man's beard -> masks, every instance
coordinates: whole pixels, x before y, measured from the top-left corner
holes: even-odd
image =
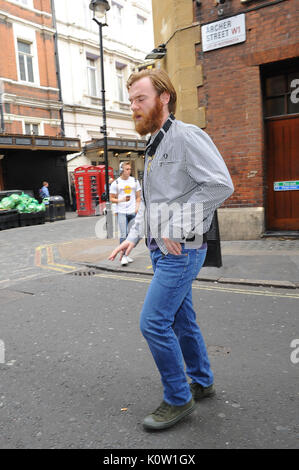
[[[133,119],[135,124],[135,128],[138,133],[143,136],[149,133],[153,133],[161,127],[162,122],[163,110],[163,106],[161,102],[159,97],[156,97],[156,102],[154,107],[146,114],[140,113],[142,112],[137,112],[133,114]],[[142,116],[142,120],[136,120],[136,116]]]

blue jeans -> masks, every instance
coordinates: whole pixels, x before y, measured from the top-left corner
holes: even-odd
[[[131,221],[135,218],[136,214],[134,213],[135,214],[118,213],[118,224],[120,232],[120,243],[121,243],[126,239],[129,232],[129,225]]]
[[[196,320],[196,314],[193,308],[192,299],[192,282],[196,277],[204,262],[207,248],[193,249],[185,249],[183,244],[181,255],[163,255],[159,248],[151,253],[154,275],[146,296],[141,314],[140,325],[141,331],[148,343],[150,349],[159,371],[164,389],[164,401],[169,404],[179,406],[188,402],[192,397],[186,375],[190,377],[192,382],[196,382],[206,387],[213,383],[213,377],[204,340]],[[186,365],[186,374],[184,369],[184,361]]]

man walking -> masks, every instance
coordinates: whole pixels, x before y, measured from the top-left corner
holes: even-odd
[[[113,181],[110,187],[110,199],[111,203],[117,203],[116,211],[118,215],[118,222],[120,233],[120,244],[126,239],[131,222],[135,217],[139,209],[141,197],[141,188],[139,182],[135,178],[131,177],[131,166],[130,162],[122,162],[120,165],[120,177]],[[125,255],[121,259],[121,264],[126,265],[134,260],[130,257]]]
[[[214,394],[213,376],[204,340],[198,325],[192,303],[192,284],[204,262],[207,249],[205,234],[209,229],[215,211],[233,192],[233,185],[225,163],[209,136],[198,127],[176,120],[174,116],[176,105],[176,92],[167,74],[163,70],[148,69],[131,75],[127,84],[136,131],[141,135],[152,134],[147,146],[141,206],[134,223],[126,239],[111,254],[109,259],[113,261],[119,252],[121,257],[129,255],[140,239],[144,216],[146,221],[146,241],[150,252],[154,274],[143,305],[140,322],[141,331],[146,339],[161,376],[164,392],[163,401],[157,409],[145,417],[143,424],[146,429],[157,430],[171,426],[193,411],[196,401]],[[165,218],[165,206],[177,208],[167,213],[168,224],[156,221]],[[192,380],[189,386],[186,375]],[[184,361],[186,365],[186,374],[184,368]]]
[[[39,194],[42,201],[46,198],[46,199],[50,197],[49,191],[48,186],[49,188],[49,185],[47,181],[43,181],[43,185],[39,191]],[[44,202],[47,204],[50,202],[46,201]]]

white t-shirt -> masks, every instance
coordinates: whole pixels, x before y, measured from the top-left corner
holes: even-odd
[[[116,212],[120,213],[133,214],[135,213],[136,203],[136,192],[141,191],[141,187],[139,181],[134,178],[130,176],[128,179],[123,179],[120,177],[111,184],[110,190],[110,194],[115,194],[118,199],[122,199],[126,196],[130,196],[130,200],[126,202],[121,202],[116,204],[117,208],[116,207]]]

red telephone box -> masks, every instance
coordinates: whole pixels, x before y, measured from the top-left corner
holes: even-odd
[[[101,215],[105,207],[105,203],[102,199],[102,197],[105,192],[105,165],[99,165],[95,166],[87,165],[82,165],[74,170],[77,206],[78,216],[82,216]],[[113,169],[108,166],[108,176],[113,178]]]

